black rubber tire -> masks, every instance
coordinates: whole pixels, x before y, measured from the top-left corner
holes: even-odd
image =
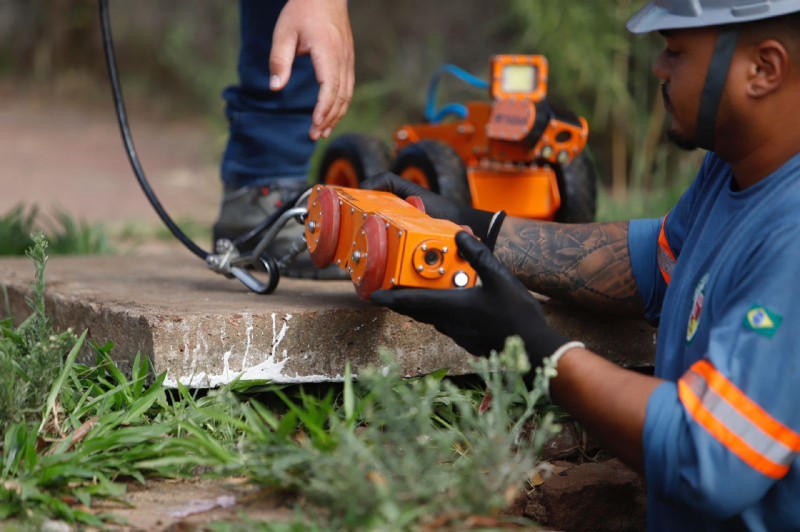
[[[410,167],[416,167],[424,173],[430,185],[431,190],[459,205],[471,206],[471,196],[464,166],[456,151],[451,147],[439,141],[426,139],[404,147],[398,152],[389,170],[399,175],[406,169]]]
[[[555,221],[565,223],[586,223],[595,221],[597,202],[596,175],[593,160],[583,151],[564,167],[556,166],[557,179],[561,196],[561,206],[555,215]]]
[[[319,168],[317,178],[317,183],[325,183],[325,177],[330,167],[334,161],[344,158],[352,165],[359,183],[372,176],[387,170],[389,163],[389,152],[385,143],[378,138],[368,135],[357,133],[347,133],[333,139],[327,146],[323,154]]]

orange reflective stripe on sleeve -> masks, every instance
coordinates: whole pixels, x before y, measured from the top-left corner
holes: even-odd
[[[665,225],[667,217],[669,213],[666,214],[662,220],[661,228],[658,241],[657,260],[660,271],[666,283],[669,284],[671,279],[672,273],[677,260],[667,241],[665,230]]]
[[[776,420],[728,380],[707,360],[701,360],[693,365],[681,378],[678,383],[680,400],[694,420],[730,451],[759,472],[772,478],[780,478],[786,474],[800,449],[800,435]]]

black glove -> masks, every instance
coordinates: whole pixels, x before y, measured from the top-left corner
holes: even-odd
[[[426,212],[430,217],[449,220],[459,225],[466,226],[492,250],[502,222],[506,215],[504,211],[494,213],[456,204],[445,198],[408,180],[402,178],[390,172],[383,172],[366,180],[360,184],[360,188],[371,190],[379,190],[393,193],[403,199],[413,196],[420,197],[425,207]]]
[[[460,346],[475,355],[486,356],[493,349],[499,351],[504,347],[505,339],[511,335],[519,335],[523,340],[532,368],[540,366],[544,357],[552,355],[569,340],[553,330],[545,323],[540,304],[519,280],[507,269],[497,261],[487,247],[465,232],[460,232],[455,236],[459,252],[473,266],[483,283],[473,288],[444,290],[438,289],[412,289],[380,290],[373,293],[371,297],[372,302],[409,316],[416,320],[434,325],[437,330],[451,337]]]

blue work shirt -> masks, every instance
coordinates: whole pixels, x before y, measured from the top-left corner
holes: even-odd
[[[713,154],[708,154],[695,181],[669,213],[661,220],[634,220],[629,226],[629,246],[634,274],[649,319],[660,320],[655,374],[668,381],[657,388],[649,400],[643,436],[645,470],[648,489],[648,529],[653,530],[800,530],[800,461],[795,459],[800,447],[800,206],[800,153],[766,178],[744,190],[736,190],[731,167]]]

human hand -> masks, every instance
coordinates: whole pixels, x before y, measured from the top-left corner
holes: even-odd
[[[291,69],[295,56],[310,54],[320,89],[313,115],[309,136],[314,140],[328,137],[334,127],[346,112],[352,97],[354,82],[354,54],[352,33],[349,20],[347,0],[289,0],[281,12],[273,33],[272,51],[270,56],[271,90],[281,90],[291,77]]]
[[[494,213],[456,204],[444,197],[390,172],[382,172],[362,182],[360,188],[372,190],[379,190],[393,193],[403,199],[413,196],[419,197],[424,204],[426,214],[434,218],[445,219],[470,229],[476,237],[480,238],[491,250],[494,246],[497,234],[505,216],[505,212]]]
[[[506,337],[518,334],[523,340],[532,368],[541,365],[543,359],[551,355],[569,341],[545,323],[540,304],[513,274],[498,262],[487,247],[465,232],[459,232],[456,236],[457,249],[476,271],[481,280],[481,284],[472,288],[444,290],[430,289],[410,289],[380,290],[373,293],[371,297],[372,302],[409,316],[418,321],[431,324],[439,331],[450,337],[460,346],[475,355],[486,356],[493,350],[502,350]]]

